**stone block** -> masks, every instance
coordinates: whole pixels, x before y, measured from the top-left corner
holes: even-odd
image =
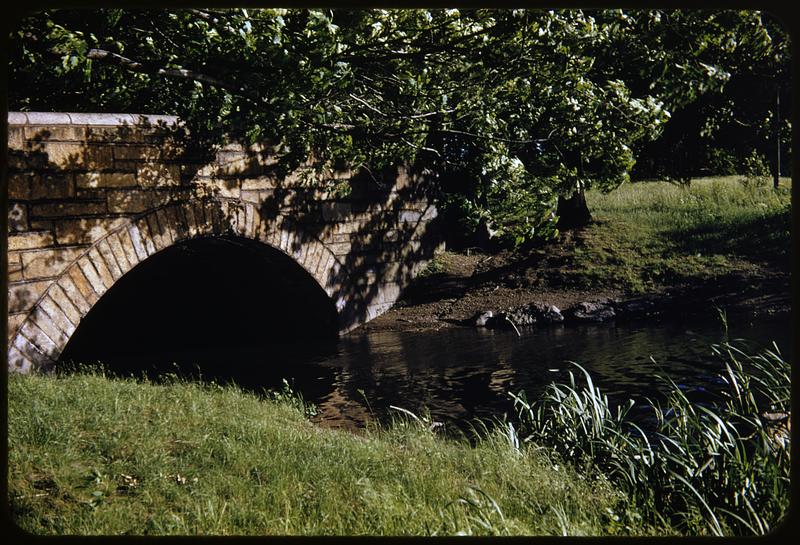
[[[11,234],[28,230],[28,219],[27,208],[24,204],[18,203],[10,203],[8,213],[8,230]]]
[[[8,341],[11,341],[17,332],[19,327],[25,319],[27,317],[27,313],[17,313],[15,314],[9,314],[7,322],[7,335]]]
[[[25,145],[24,127],[18,126],[8,126],[8,148],[12,150],[23,150]]]
[[[37,307],[31,312],[29,320],[33,322],[53,343],[58,348],[65,347],[69,339],[68,334],[60,328],[54,319],[41,307]],[[65,319],[60,321],[65,322]]]
[[[33,174],[30,179],[30,191],[29,198],[33,200],[42,199],[48,199],[48,200],[75,197],[75,187],[72,174]]]
[[[157,161],[160,157],[161,153],[159,148],[154,146],[129,145],[118,144],[113,147],[113,156],[115,161],[120,160],[145,161]]]
[[[113,147],[107,144],[88,144],[85,150],[86,168],[93,170],[111,169],[114,165],[113,152]]]
[[[149,188],[179,186],[181,183],[181,173],[180,166],[176,164],[152,163],[147,163],[143,164],[138,164],[135,169],[137,182],[140,187]]]
[[[56,238],[59,244],[86,244],[94,242],[104,236],[110,231],[124,224],[127,220],[124,218],[79,218],[75,219],[61,219],[54,221]]]
[[[118,264],[110,246],[107,241],[107,237],[99,241],[95,246],[95,247],[103,259],[103,262],[109,270],[114,281],[118,280],[122,276],[123,272]]]
[[[8,360],[7,373],[15,373],[28,374],[32,372],[34,367],[33,363],[20,353],[14,346],[10,346],[8,352]]]
[[[22,280],[22,264],[21,259],[20,252],[7,252],[8,266],[8,278],[9,282],[13,282]]]
[[[106,213],[106,206],[105,201],[96,201],[67,202],[40,204],[31,205],[31,216],[39,218],[66,217],[75,216],[97,215]]]
[[[58,112],[25,112],[26,122],[29,125],[40,125],[45,127],[49,127],[55,125],[71,125],[72,122],[69,114]]]
[[[94,247],[89,249],[89,252],[85,255],[91,263],[102,285],[104,291],[111,288],[114,284],[114,277],[106,264],[105,260],[97,248]],[[92,288],[93,286],[96,292],[98,288],[93,281],[97,279],[88,279],[92,281]],[[84,274],[87,269],[83,269]]]
[[[72,142],[83,143],[86,139],[86,128],[81,126],[65,126],[50,126],[46,127],[36,126],[25,126],[25,138],[33,142],[48,141]]]
[[[274,179],[269,177],[261,177],[259,178],[246,178],[241,181],[241,189],[244,191],[271,190],[277,187]]]
[[[123,229],[122,231],[111,233],[105,240],[112,252],[114,258],[121,271],[124,275],[133,265],[128,259],[127,253],[123,247],[119,237],[119,233],[127,233],[127,229]]]
[[[24,359],[24,363],[17,360],[14,361],[15,371],[25,373],[48,368],[53,363],[53,359],[44,353],[45,349],[39,348],[30,340],[25,337],[23,330],[26,324],[31,323],[26,320],[20,328],[18,335],[14,339],[13,346]]]
[[[322,216],[325,221],[340,221],[348,219],[352,214],[352,208],[350,203],[344,202],[325,202],[321,207]]]
[[[33,146],[34,151],[40,151],[46,154],[48,166],[55,167],[61,170],[74,170],[84,168],[86,164],[85,151],[85,145],[81,143],[54,142],[46,141]]]
[[[166,227],[169,231],[171,237],[174,242],[188,238],[188,228],[186,224],[186,221],[179,209],[178,205],[173,204],[164,208],[163,211],[167,221]]]
[[[133,173],[115,172],[89,172],[87,173],[81,173],[76,175],[76,184],[78,188],[133,188],[137,187],[137,182],[136,177]]]
[[[82,317],[87,314],[91,308],[91,304],[79,289],[70,275],[68,274],[62,276],[59,281],[52,289],[58,288],[64,294],[69,298],[69,300],[79,312]],[[61,298],[61,296],[57,291],[57,296]],[[87,283],[88,290],[91,289]],[[61,301],[59,298],[59,302],[61,305]],[[62,308],[66,305],[62,304]]]
[[[421,212],[409,210],[402,210],[398,212],[398,223],[415,223],[419,222],[422,216]]]
[[[54,244],[53,234],[49,231],[29,231],[24,233],[13,233],[8,235],[8,250],[22,250],[46,248]]]
[[[124,229],[115,233],[115,235],[125,255],[126,260],[131,268],[137,265],[140,261],[139,255],[137,253],[132,241],[130,231],[130,225],[128,229]]]
[[[146,218],[141,218],[131,225],[128,228],[130,236],[138,257],[142,260],[156,252],[155,246],[149,231],[149,226]]]
[[[153,193],[149,191],[144,191],[136,189],[130,190],[108,190],[107,197],[108,209],[109,213],[140,213],[155,207],[157,205]]]
[[[43,250],[34,250],[26,251],[21,254],[23,278],[27,279],[34,279],[55,277],[62,273],[72,261],[76,259],[85,251],[85,247],[65,247]]]
[[[157,219],[157,227],[160,231],[161,237],[166,247],[172,245],[175,241],[175,232],[167,213],[164,208],[162,208],[155,211],[155,215]]]
[[[20,333],[42,354],[54,360],[60,352],[60,347],[51,339],[44,332],[33,320],[29,319],[24,322],[20,328]]]
[[[85,268],[91,268],[91,277],[96,280],[98,285],[102,287],[102,282],[97,275],[87,257],[78,261],[77,266],[71,267],[69,271],[69,277],[74,283],[89,305],[94,305],[104,291],[97,292],[94,287],[91,279],[84,271]]]
[[[343,256],[348,255],[351,251],[352,247],[351,243],[347,242],[345,243],[338,243],[328,244],[328,248],[334,255],[339,256]]]
[[[75,305],[67,294],[59,284],[52,284],[47,295],[43,300],[43,307],[50,314],[49,304],[51,300],[65,316],[73,328],[79,324],[83,315]],[[51,317],[55,317],[51,312]],[[73,333],[68,331],[70,335]]]
[[[30,198],[31,189],[30,174],[24,173],[8,173],[8,200],[26,200]]]
[[[34,305],[51,283],[50,281],[37,281],[33,282],[27,282],[8,285],[8,312],[13,313],[29,311]]]

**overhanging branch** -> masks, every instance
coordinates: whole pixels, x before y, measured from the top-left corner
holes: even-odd
[[[174,78],[187,79],[204,83],[217,87],[222,88],[254,100],[259,98],[255,92],[232,83],[221,80],[212,76],[187,69],[181,68],[158,68],[154,70],[148,69],[144,64],[112,52],[100,49],[90,49],[87,54],[88,59],[106,62],[118,65],[128,70],[141,73],[145,73]]]

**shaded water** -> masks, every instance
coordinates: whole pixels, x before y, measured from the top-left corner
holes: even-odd
[[[369,418],[386,419],[394,413],[391,404],[418,413],[426,408],[435,420],[460,429],[471,419],[501,417],[514,411],[508,392],[526,391],[529,399],[535,399],[551,381],[568,382],[568,370],[580,371],[567,362],[577,361],[591,373],[595,383],[614,400],[623,401],[629,398],[658,397],[663,387],[654,375],[665,372],[700,401],[716,387],[720,362],[712,356],[710,345],[739,337],[748,339],[756,350],[775,341],[786,358],[791,354],[789,317],[755,323],[731,323],[728,336],[717,319],[682,323],[614,324],[552,327],[522,330],[519,337],[512,331],[498,331],[458,327],[426,332],[355,332],[334,342],[294,342],[264,347],[207,348],[193,351],[147,353],[109,358],[105,363],[124,374],[146,370],[152,377],[176,364],[179,373],[220,382],[232,381],[249,390],[278,389],[284,379],[318,409],[317,422],[334,427],[362,427]]]

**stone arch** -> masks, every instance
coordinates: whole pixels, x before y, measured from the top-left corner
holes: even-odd
[[[177,243],[198,237],[234,235],[264,243],[290,257],[308,273],[334,302],[338,313],[345,307],[341,293],[346,275],[341,263],[325,243],[293,227],[291,219],[282,215],[264,219],[254,204],[233,199],[206,198],[173,202],[145,212],[123,223],[102,236],[66,267],[38,299],[9,344],[9,369],[22,372],[52,368],[82,319],[106,291],[131,269],[152,255]]]

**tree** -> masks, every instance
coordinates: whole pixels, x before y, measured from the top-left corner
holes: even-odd
[[[555,207],[591,186],[609,190],[628,180],[640,144],[656,138],[670,115],[666,106],[689,76],[710,87],[721,81],[718,73],[706,68],[703,55],[680,54],[683,48],[664,39],[642,40],[660,21],[654,12],[490,10],[248,10],[244,9],[151,11],[109,9],[92,11],[52,10],[25,17],[11,35],[9,99],[11,109],[144,111],[176,114],[185,120],[193,136],[213,143],[229,139],[273,141],[280,165],[287,173],[313,154],[318,172],[343,163],[368,173],[379,184],[384,171],[401,163],[413,163],[439,175],[442,207],[460,211],[470,228],[483,221],[501,238],[514,244],[556,233]],[[630,62],[647,56],[640,42],[669,49],[664,70],[654,89],[641,85],[659,64],[651,62],[633,71]],[[691,24],[695,43],[706,43],[717,29],[703,30],[703,19],[668,19],[673,26]]]

